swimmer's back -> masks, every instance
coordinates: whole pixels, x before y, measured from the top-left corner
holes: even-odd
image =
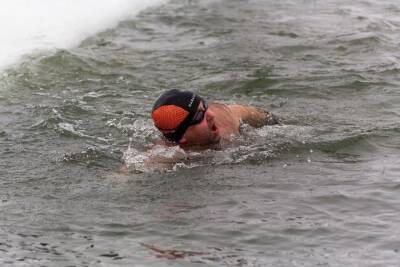
[[[278,118],[270,112],[258,107],[244,105],[232,104],[227,105],[219,103],[213,103],[209,106],[216,106],[212,109],[214,112],[214,108],[218,112],[225,114],[226,119],[235,120],[235,127],[239,127],[241,122],[248,124],[253,127],[259,128],[265,125],[270,125],[279,124]]]

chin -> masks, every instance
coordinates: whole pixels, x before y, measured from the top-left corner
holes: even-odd
[[[211,132],[211,138],[209,139],[213,140],[213,143],[219,142],[221,140],[221,136],[219,130],[217,129]]]
[[[218,143],[221,139],[222,138],[218,135],[219,136],[213,136],[213,138],[210,138],[209,143],[209,144],[213,144]]]

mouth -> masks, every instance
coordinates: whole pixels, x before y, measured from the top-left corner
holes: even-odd
[[[218,130],[218,128],[215,123],[214,123],[211,128],[212,131],[214,132]]]
[[[217,142],[219,141],[221,137],[220,134],[219,129],[215,123],[216,122],[214,122],[211,127],[211,134],[213,142]]]

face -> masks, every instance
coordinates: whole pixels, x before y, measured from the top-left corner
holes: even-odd
[[[203,120],[199,123],[189,126],[179,143],[183,145],[206,145],[218,142],[221,138],[219,130],[217,126],[216,126],[214,113],[209,109],[205,109],[203,102],[201,102],[198,108],[198,112],[201,111],[206,111]]]

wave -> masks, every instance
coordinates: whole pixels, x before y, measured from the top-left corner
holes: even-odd
[[[151,6],[158,5],[166,2],[166,0],[116,0],[112,1],[102,0],[87,0],[81,1],[59,0],[55,1],[49,0],[8,0],[2,2],[2,7],[0,10],[0,26],[0,50],[4,52],[0,54],[0,69],[17,62],[22,56],[40,50],[45,50],[57,48],[69,48],[77,45],[85,38],[109,27],[115,26],[119,21],[130,18],[138,14],[142,10]]]

